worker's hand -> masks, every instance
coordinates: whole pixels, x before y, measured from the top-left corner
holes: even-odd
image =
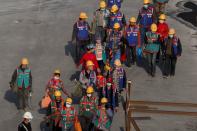
[[[115,107],[115,112],[118,112],[118,107]]]
[[[9,86],[12,90],[14,86],[10,81]]]
[[[30,91],[29,96],[32,97],[32,92],[31,93]]]
[[[101,72],[100,68],[97,68],[97,72],[100,73],[101,73]]]

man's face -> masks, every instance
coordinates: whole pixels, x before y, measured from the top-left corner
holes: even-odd
[[[61,99],[61,97],[57,96],[56,97],[56,101],[60,101]]]
[[[130,22],[131,27],[132,26],[136,25],[136,23],[134,22]]]
[[[22,67],[23,69],[27,68],[27,65],[23,64],[22,63]]]
[[[88,68],[91,72],[93,70],[93,66],[88,66]]]

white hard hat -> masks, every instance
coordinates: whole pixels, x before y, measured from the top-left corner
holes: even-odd
[[[33,119],[33,117],[31,113],[32,112],[25,112],[23,116],[23,118],[29,119]]]

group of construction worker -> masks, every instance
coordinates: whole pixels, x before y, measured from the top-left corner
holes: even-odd
[[[121,0],[111,0],[105,1],[101,0],[99,5],[99,9],[94,12],[93,20],[89,26],[87,19],[87,15],[84,11],[80,13],[79,20],[75,23],[73,33],[72,42],[76,41],[76,61],[80,61],[79,60],[82,55],[86,54],[85,58],[90,56],[85,51],[91,52],[96,55],[96,59],[102,72],[105,64],[108,63],[113,67],[114,65],[114,61],[118,59],[129,67],[136,63],[141,64],[144,57],[148,65],[147,70],[149,74],[153,77],[155,76],[156,68],[156,63],[162,60],[162,66],[163,64],[162,73],[164,78],[168,78],[168,76],[174,76],[177,58],[181,56],[182,50],[181,44],[179,39],[176,35],[176,32],[174,28],[169,28],[166,20],[165,9],[166,3],[168,3],[168,0],[154,0],[153,3],[149,0],[144,0],[143,7],[139,11],[137,19],[134,17],[130,17],[128,24],[126,21],[125,16],[121,11]],[[94,49],[94,52],[89,50]]]
[[[156,62],[162,59],[163,69],[163,77],[174,76],[177,59],[182,54],[182,49],[180,39],[176,36],[176,32],[174,28],[169,28],[166,19],[165,10],[165,6],[168,0],[154,0],[152,4],[150,0],[143,0],[143,6],[139,11],[137,19],[135,17],[131,17],[127,23],[125,16],[121,11],[121,5],[124,0],[100,0],[98,9],[93,13],[94,17],[90,26],[87,20],[88,16],[85,12],[81,12],[79,18],[73,27],[72,43],[76,43],[76,66],[78,69],[81,64],[82,68],[78,80],[81,86],[81,95],[78,109],[72,104],[74,99],[71,94],[67,92],[61,79],[61,73],[59,69],[54,70],[52,77],[47,84],[45,91],[47,96],[50,98],[50,102],[47,106],[46,120],[49,126],[52,131],[79,131],[81,130],[86,131],[99,130],[106,131],[110,129],[114,115],[118,110],[122,92],[126,91],[126,82],[127,80],[126,73],[122,65],[124,63],[129,67],[135,64],[139,64],[146,58],[148,69],[148,73],[153,77],[155,76],[156,68]],[[32,80],[31,71],[28,65],[29,63],[28,58],[23,58],[19,67],[14,71],[10,85],[11,89],[17,92],[19,102],[18,109],[28,111],[30,107],[28,101],[32,93]],[[62,93],[64,93],[67,98],[63,99]],[[23,128],[23,125],[20,124],[19,126]]]

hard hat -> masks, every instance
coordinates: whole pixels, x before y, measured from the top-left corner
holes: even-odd
[[[85,12],[81,12],[79,18],[84,19],[88,18],[86,13]]]
[[[33,117],[31,113],[32,112],[25,112],[23,116],[23,118],[29,119],[33,119]]]
[[[90,60],[89,59],[86,63],[86,66],[94,66],[94,63]]]
[[[72,99],[70,98],[66,98],[65,102],[71,104],[72,104]]]
[[[104,104],[108,102],[107,98],[104,97],[101,99],[101,103]]]
[[[88,94],[95,92],[94,91],[93,87],[92,86],[88,86],[86,92]]]
[[[60,97],[61,96],[61,92],[58,90],[54,92],[55,97]]]
[[[102,8],[106,8],[106,2],[105,1],[101,1],[99,5],[101,9]]]
[[[119,59],[116,59],[114,62],[115,65],[117,66],[121,66],[121,63]]]
[[[111,12],[114,13],[114,12],[118,11],[118,6],[117,5],[113,5],[111,8]]]
[[[159,17],[160,20],[165,20],[166,19],[166,15],[165,14],[161,14]]]
[[[113,27],[115,29],[116,29],[120,28],[120,24],[119,23],[115,23]]]
[[[169,34],[170,35],[174,35],[176,32],[174,28],[170,28],[168,35]]]
[[[143,4],[144,3],[145,4],[149,4],[150,2],[150,0],[144,0]]]
[[[29,63],[28,59],[26,58],[22,58],[21,60],[21,64],[24,65],[28,65]]]
[[[54,74],[60,74],[61,73],[59,69],[55,69],[57,70],[54,70]]]
[[[137,22],[136,21],[136,18],[135,17],[131,17],[129,21],[133,23]]]
[[[108,71],[112,68],[108,65],[104,65],[106,66],[104,67],[106,71]]]
[[[157,26],[154,22],[151,26],[151,30],[152,32],[156,32],[157,30]]]

